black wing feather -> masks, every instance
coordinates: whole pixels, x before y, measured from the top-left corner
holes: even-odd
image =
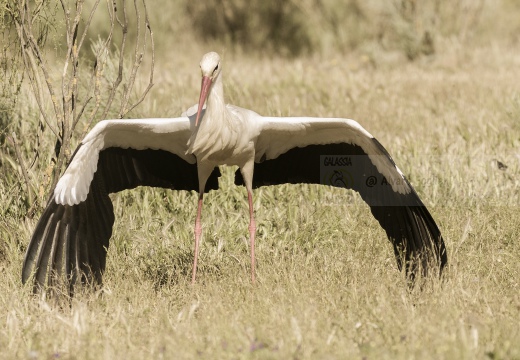
[[[74,206],[57,204],[52,196],[37,224],[27,250],[22,271],[22,282],[26,283],[34,271],[34,291],[38,291],[46,285],[57,285],[64,280],[71,295],[75,284],[79,279],[84,283],[94,283],[101,284],[106,262],[106,255],[114,221],[113,206],[108,194],[141,186],[160,187],[179,190],[198,191],[197,164],[190,164],[174,154],[161,150],[141,150],[117,148],[113,147],[100,151],[97,169],[92,180],[86,200]],[[218,188],[219,169],[215,168],[206,185],[206,191]],[[61,278],[66,274],[66,279]]]
[[[399,269],[401,269],[404,261],[406,273],[412,278],[420,271],[424,275],[428,274],[430,269],[440,272],[447,262],[446,248],[441,234],[435,222],[411,185],[406,179],[386,179],[378,170],[360,146],[344,143],[338,144],[314,145],[292,149],[274,159],[255,164],[253,183],[253,188],[286,183],[305,183],[322,184],[353,189],[359,193],[364,201],[369,205],[372,213],[385,231],[393,246]],[[327,182],[323,175],[324,171],[323,162],[324,156],[349,156],[352,164],[344,166],[348,176],[336,182]],[[412,190],[407,194],[396,193],[388,181],[405,181]],[[382,156],[387,156],[395,166],[390,155],[377,140],[373,139]],[[238,170],[234,181],[239,185],[243,185],[243,178]],[[337,173],[342,177],[345,173]]]

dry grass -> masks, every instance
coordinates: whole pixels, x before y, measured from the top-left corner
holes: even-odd
[[[0,358],[65,359],[131,358],[258,358],[279,359],[382,358],[511,359],[520,357],[520,266],[518,260],[520,256],[520,87],[519,43],[501,39],[469,47],[457,39],[447,38],[437,43],[437,55],[409,63],[403,54],[380,50],[356,54],[289,59],[263,59],[228,50],[219,44],[192,44],[188,51],[162,46],[157,64],[156,85],[145,103],[133,113],[135,117],[174,116],[197,101],[200,82],[197,64],[202,53],[211,49],[224,53],[228,101],[267,115],[341,116],[356,119],[382,142],[414,184],[440,226],[448,246],[449,266],[442,281],[433,280],[421,290],[408,290],[397,268],[387,238],[358,196],[335,189],[306,186],[268,188],[256,191],[258,285],[250,285],[245,189],[232,186],[231,170],[225,172],[220,191],[210,193],[205,199],[199,281],[193,288],[190,284],[196,194],[144,189],[113,196],[117,220],[110,246],[104,289],[98,293],[84,292],[62,307],[31,296],[29,287],[20,285],[20,276],[24,250],[38,216],[29,218],[15,159],[5,150],[1,161],[0,282]],[[34,156],[36,108],[27,92],[22,94],[17,131],[25,136],[22,148],[28,163]],[[40,183],[51,154],[43,154],[29,174]],[[43,146],[53,144],[49,134],[44,133]]]

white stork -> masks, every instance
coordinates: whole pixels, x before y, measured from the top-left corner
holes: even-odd
[[[308,183],[347,187],[357,191],[370,207],[373,215],[386,232],[393,245],[399,268],[404,264],[407,275],[413,277],[418,270],[423,274],[440,272],[447,261],[445,245],[437,225],[411,185],[406,179],[383,146],[359,124],[353,120],[337,118],[284,117],[263,117],[252,111],[224,103],[221,58],[216,52],[204,54],[200,63],[202,82],[199,103],[178,118],[117,120],[101,120],[86,136],[76,150],[69,165],[57,184],[44,212],[36,226],[25,257],[22,274],[23,284],[33,277],[35,291],[66,277],[71,292],[76,281],[101,283],[114,219],[113,207],[108,194],[141,186],[151,186],[182,190],[198,190],[199,196],[195,227],[195,243],[192,282],[195,282],[201,227],[201,212],[204,192],[218,188],[219,165],[238,165],[235,184],[245,185],[248,194],[250,226],[251,279],[255,281],[255,226],[252,195],[253,188],[286,183]],[[345,165],[334,173],[336,179],[328,183],[322,176],[324,165]]]

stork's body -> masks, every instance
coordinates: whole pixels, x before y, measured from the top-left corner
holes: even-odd
[[[252,182],[254,167],[255,144],[258,133],[255,124],[250,121],[253,112],[240,108],[227,106],[224,100],[224,95],[220,63],[220,58],[217,53],[212,52],[205,55],[202,59],[200,65],[202,73],[202,80],[201,91],[194,128],[188,144],[188,152],[194,154],[197,160],[199,187],[199,199],[194,232],[195,236],[194,262],[192,276],[192,283],[195,282],[200,239],[202,231],[201,222],[201,213],[206,182],[216,166],[223,165],[236,165],[240,168],[248,194],[250,221],[249,229],[250,235],[251,261],[251,280],[255,282],[255,254],[254,256],[256,226],[254,216],[252,194]],[[203,121],[198,123],[202,116],[203,106],[206,101],[207,103]]]
[[[419,271],[425,274],[435,269],[439,272],[447,261],[446,250],[440,231],[426,208],[384,147],[369,133],[353,120],[335,118],[287,118],[263,117],[252,111],[226,104],[224,100],[220,60],[217,53],[207,53],[201,61],[202,81],[199,103],[181,117],[173,119],[105,120],[97,124],[81,143],[64,174],[60,179],[31,239],[24,262],[22,280],[26,282],[34,269],[35,290],[47,283],[51,284],[65,272],[72,287],[79,276],[84,282],[91,278],[100,283],[105,266],[106,253],[114,219],[113,209],[108,194],[142,185],[164,187],[179,190],[196,190],[200,193],[195,224],[195,244],[192,282],[195,282],[200,239],[203,195],[207,190],[218,188],[219,165],[236,165],[241,169],[234,182],[247,188],[250,218],[251,278],[255,282],[255,259],[254,248],[256,227],[254,217],[252,191],[255,187],[288,183],[307,183],[324,184],[320,169],[322,156],[352,156],[356,165],[347,169],[349,180],[326,185],[347,187],[360,193],[393,244],[399,267],[405,266],[407,274],[412,276]],[[368,178],[373,178],[387,186],[367,186]]]

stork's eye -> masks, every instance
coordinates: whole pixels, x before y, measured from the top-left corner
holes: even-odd
[[[214,69],[213,73],[214,73],[218,70],[219,66],[219,64],[217,64],[217,65]]]

